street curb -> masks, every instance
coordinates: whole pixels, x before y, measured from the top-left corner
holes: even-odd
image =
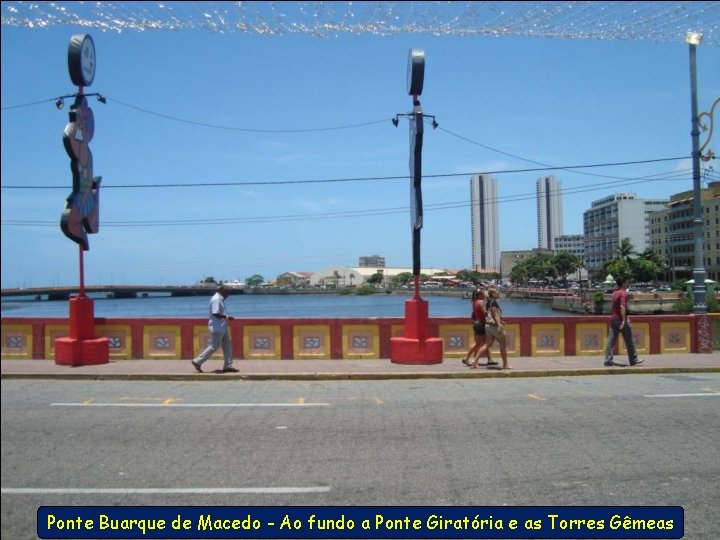
[[[474,372],[424,372],[402,373],[345,373],[323,372],[293,373],[260,373],[216,374],[212,373],[198,374],[55,374],[7,373],[0,376],[1,380],[54,380],[141,381],[301,381],[354,381],[387,380],[450,379],[528,378],[610,375],[673,374],[692,373],[720,373],[720,367],[681,367],[659,368],[642,367],[631,369],[609,367],[610,368],[537,370],[533,371],[503,371],[499,370]]]

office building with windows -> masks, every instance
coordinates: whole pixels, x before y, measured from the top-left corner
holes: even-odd
[[[618,258],[618,249],[624,238],[629,238],[636,252],[641,253],[650,246],[650,213],[664,210],[668,203],[668,199],[649,200],[638,199],[634,193],[618,193],[593,202],[590,209],[585,211],[583,215],[583,223],[585,244],[584,259],[584,265],[590,273],[601,269],[605,262]]]
[[[377,255],[373,255],[371,256],[361,256],[359,259],[359,267],[364,267],[385,268],[385,257]]]
[[[488,271],[499,272],[500,263],[497,186],[497,181],[486,174],[476,174],[471,177],[470,184],[471,216],[472,270],[477,271]]]
[[[672,195],[666,209],[650,214],[650,247],[668,267],[670,280],[693,278],[693,270],[696,264],[695,256],[696,246],[694,223],[694,191],[690,190]],[[710,182],[707,188],[701,189],[701,208],[703,223],[703,263],[708,279],[716,281],[720,280],[720,182]]]
[[[538,228],[538,248],[550,250],[555,250],[555,238],[563,236],[563,226],[562,187],[560,181],[553,175],[542,177],[537,180],[536,185],[537,218]]]

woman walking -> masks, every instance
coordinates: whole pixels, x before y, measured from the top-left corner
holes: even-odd
[[[486,313],[487,315],[485,292],[481,289],[477,289],[472,296],[472,314],[474,337],[474,342],[462,362],[469,367],[471,366],[470,360],[486,342]],[[486,348],[485,353],[488,361],[487,365],[496,365],[499,364],[491,359],[490,349]]]
[[[507,352],[507,347],[504,322],[502,321],[501,309],[497,300],[499,297],[498,289],[492,286],[488,291],[489,300],[486,307],[487,311],[486,320],[486,342],[476,353],[475,359],[471,366],[474,369],[478,367],[478,361],[480,356],[484,354],[497,341],[499,345],[502,362],[502,369],[513,369],[508,363]]]

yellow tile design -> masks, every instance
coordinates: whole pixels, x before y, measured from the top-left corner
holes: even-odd
[[[107,337],[109,341],[109,355],[111,359],[132,359],[132,336],[130,325],[97,325],[95,331],[96,337]]]
[[[564,324],[560,323],[542,323],[531,325],[531,356],[556,356],[564,354]]]
[[[377,325],[342,325],[343,358],[348,359],[379,359],[380,354],[379,351],[380,344],[379,335],[379,329]]]
[[[147,325],[143,327],[143,358],[152,359],[181,359],[181,333],[180,326],[162,325]]]
[[[1,337],[2,341],[1,354],[2,359],[33,359],[33,340],[32,325],[18,324],[11,324],[9,325],[3,325],[1,329]]]
[[[472,343],[474,343],[474,332],[471,324],[441,324],[439,327],[439,335],[443,340],[443,357],[452,358],[464,358]]]
[[[243,327],[243,356],[247,359],[258,359],[277,360],[281,359],[281,336],[280,327],[275,325],[248,325]]]
[[[609,328],[607,323],[580,323],[576,325],[576,341],[575,345],[576,355],[603,355],[606,347]]]
[[[298,359],[330,359],[330,329],[329,325],[299,325],[293,327],[293,358]]]
[[[660,323],[660,354],[673,353],[686,353],[690,352],[691,341],[690,336],[690,322],[666,322]]]

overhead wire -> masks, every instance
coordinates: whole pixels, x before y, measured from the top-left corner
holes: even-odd
[[[104,221],[102,226],[110,226],[127,227],[221,225],[259,223],[269,223],[293,221],[313,221],[331,219],[365,217],[408,213],[409,206],[395,207],[310,214],[294,214],[271,216],[239,217],[205,219],[117,221]],[[667,178],[656,178],[659,174],[638,178],[629,183],[625,180],[621,180],[568,188],[559,190],[561,195],[567,195],[603,189],[617,185],[632,185],[678,178],[679,171],[666,172]],[[451,201],[425,205],[424,210],[428,212],[461,208],[469,208],[472,203],[464,199],[464,201]],[[488,200],[488,203],[509,203],[535,199],[536,193],[524,193]],[[3,220],[2,225],[47,226],[57,226],[57,222],[37,221]]]

